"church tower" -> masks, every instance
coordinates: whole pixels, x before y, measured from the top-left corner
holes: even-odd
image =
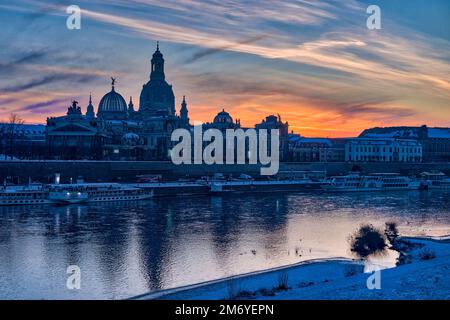
[[[151,67],[150,80],[143,86],[140,97],[139,113],[140,112],[144,120],[157,116],[175,116],[175,97],[173,91],[172,86],[167,83],[165,79],[164,63],[165,63],[163,56],[159,48],[159,42],[151,60]]]
[[[94,107],[92,103],[92,98],[90,93],[89,99],[89,103],[87,107],[86,117],[91,119],[95,118],[95,116]]]
[[[164,67],[164,59],[162,54],[159,50],[159,42],[157,42],[157,47],[155,52],[151,60],[151,70],[150,79],[153,80],[165,80]]]
[[[133,100],[132,102],[132,98],[130,95],[130,100],[128,106],[128,111],[129,115],[131,115],[135,112],[134,107]]]
[[[181,123],[183,127],[187,127],[189,124],[188,112],[187,105],[185,98],[185,96],[183,96],[183,100],[181,104],[180,115],[180,117]]]

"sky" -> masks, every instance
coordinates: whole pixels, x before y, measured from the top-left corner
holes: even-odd
[[[128,101],[131,95],[137,109],[142,86],[149,78],[151,57],[158,41],[166,62],[166,80],[173,85],[178,111],[182,96],[186,95],[190,120],[208,122],[223,108],[244,126],[252,126],[271,114],[280,114],[283,120],[289,122],[290,130],[305,136],[328,137],[347,137],[359,134],[363,129],[376,126],[409,125],[450,126],[450,0],[323,1],[303,0],[241,0],[150,0],[68,1],[0,0],[0,120],[7,119],[11,113],[16,113],[28,123],[45,123],[47,117],[63,115],[74,98],[85,112],[90,92],[96,109],[102,96],[110,91],[110,77],[117,77],[116,90]],[[368,30],[366,8],[373,3],[381,8],[381,30]],[[81,30],[69,30],[66,26],[68,5],[78,5],[81,9]]]

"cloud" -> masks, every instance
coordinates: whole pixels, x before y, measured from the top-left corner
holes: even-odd
[[[338,110],[340,114],[348,117],[353,116],[351,117],[366,116],[375,117],[379,116],[395,118],[397,119],[401,118],[405,118],[413,116],[417,114],[417,112],[409,108],[402,107],[390,106],[388,101],[381,101],[377,102],[366,102],[358,104],[353,104],[341,106]]]
[[[38,50],[40,51],[33,51],[23,54],[17,58],[12,60],[13,61],[5,62],[0,62],[0,72],[11,72],[23,65],[26,64],[32,63],[39,62],[43,61],[48,55],[48,51],[42,50]]]
[[[11,63],[11,64],[16,65],[21,65],[21,64],[39,61],[48,55],[48,51],[39,50],[41,51],[39,51],[34,51],[26,54],[12,62]]]
[[[191,86],[201,88],[206,93],[214,93],[219,92],[222,94],[232,97],[239,98],[240,95],[249,96],[255,95],[258,96],[283,95],[288,95],[294,93],[295,89],[285,86],[280,83],[268,83],[264,81],[259,81],[251,79],[247,79],[244,77],[238,78],[227,75],[222,75],[215,73],[199,73],[192,77],[191,81]]]
[[[297,23],[305,25],[316,25],[328,20],[335,20],[339,18],[334,11],[339,9],[332,3],[324,1],[312,1],[308,0],[296,1],[279,1],[275,3],[271,0],[248,0],[244,1],[228,0],[193,1],[191,0],[153,0],[150,2],[146,0],[139,0],[125,1],[116,0],[115,3],[119,4],[125,9],[139,5],[144,9],[150,10],[154,8],[160,14],[162,9],[165,15],[177,17],[182,21],[199,22],[206,21],[210,24],[225,25],[233,25],[248,20],[263,20],[293,23]],[[350,0],[344,5],[347,8],[354,8],[354,1]]]
[[[388,81],[398,86],[413,85],[417,87],[430,85],[441,94],[449,94],[450,82],[447,76],[450,72],[450,66],[446,59],[437,55],[430,39],[410,34],[406,37],[409,30],[401,30],[401,37],[385,31],[375,34],[371,31],[348,24],[347,20],[335,24],[333,32],[321,32],[318,36],[298,43],[304,36],[296,36],[291,29],[296,28],[301,33],[301,25],[312,24],[309,20],[295,17],[309,16],[327,19],[336,19],[343,15],[360,19],[364,17],[362,8],[355,0],[344,4],[329,2],[318,3],[310,1],[295,2],[289,1],[278,4],[277,10],[273,10],[273,3],[269,1],[243,3],[238,1],[200,2],[186,1],[154,1],[150,3],[143,1],[135,1],[127,6],[126,2],[114,1],[122,6],[121,15],[86,9],[82,11],[83,16],[93,20],[115,25],[148,38],[198,46],[206,48],[188,60],[194,61],[206,55],[225,50],[255,55],[269,59],[280,59],[352,74],[369,81]],[[167,11],[156,10],[155,13],[178,16],[183,19],[166,21],[162,19],[151,19],[125,16],[136,3],[147,9],[154,7],[165,8]],[[261,36],[261,30],[271,31],[270,41],[258,44],[251,40]],[[270,26],[270,21],[280,20],[291,23],[290,29],[276,28]],[[448,42],[438,44],[448,48]]]
[[[55,99],[47,101],[41,102],[26,105],[15,110],[18,111],[36,111],[43,108],[46,108],[60,104],[64,102],[66,102],[67,104],[68,99]]]
[[[225,51],[229,51],[240,45],[253,43],[258,41],[267,37],[267,35],[260,35],[255,37],[241,41],[236,42],[238,43],[223,46],[221,47],[216,48],[212,48],[201,50],[196,53],[191,57],[189,59],[185,60],[185,63],[191,63],[196,61],[207,56]]]
[[[0,96],[5,93],[9,93],[18,92],[31,89],[53,83],[58,82],[71,82],[71,83],[75,82],[82,83],[91,82],[97,79],[96,77],[89,74],[82,75],[64,74],[55,74],[51,75],[47,75],[43,77],[32,79],[26,82],[19,84],[13,85],[6,87],[0,88]]]
[[[371,82],[385,81],[400,86],[413,85],[417,87],[430,86],[441,94],[448,94],[450,87],[448,76],[450,69],[449,62],[435,54],[436,50],[431,41],[420,36],[410,34],[405,38],[406,30],[400,36],[386,32],[375,34],[368,30],[337,24],[336,31],[320,34],[319,38],[314,38],[299,43],[300,37],[296,40],[292,32],[281,29],[275,29],[270,39],[263,44],[236,40],[236,35],[250,39],[260,36],[262,27],[255,23],[261,19],[273,19],[267,8],[262,5],[257,7],[260,14],[257,19],[249,16],[250,21],[242,25],[230,25],[230,29],[220,29],[206,26],[202,29],[187,25],[168,23],[145,19],[132,18],[84,9],[83,14],[91,19],[131,30],[145,37],[198,46],[206,49],[193,57],[194,61],[205,54],[214,53],[219,49],[255,55],[267,59],[279,59],[352,74]],[[282,9],[291,11],[276,10],[275,16],[284,15],[291,16],[304,9],[292,4],[288,6],[284,5]],[[213,24],[225,23],[220,16],[215,16]],[[249,10],[246,6],[242,14],[247,16]],[[349,15],[360,14],[349,11]],[[440,43],[442,47],[449,43]],[[299,25],[298,32],[302,31]]]

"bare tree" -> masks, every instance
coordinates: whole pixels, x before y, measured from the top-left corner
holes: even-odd
[[[18,126],[22,125],[26,122],[24,120],[20,118],[17,114],[13,113],[11,113],[9,117],[8,122],[6,126],[6,136],[8,143],[9,154],[11,161],[13,158],[14,145],[15,137],[15,132]],[[5,151],[5,160],[7,156]]]

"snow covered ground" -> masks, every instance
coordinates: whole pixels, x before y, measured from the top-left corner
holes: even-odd
[[[367,283],[369,276],[373,284],[376,276],[372,273],[363,273],[363,267],[358,261],[340,258],[325,260],[309,261],[289,266],[212,281],[190,286],[160,291],[137,297],[139,299],[238,299],[316,299],[323,300],[346,299],[450,299],[450,238],[437,239],[423,238],[401,238],[402,242],[406,242],[413,245],[407,252],[406,259],[407,263],[394,268],[381,270],[379,274],[380,289],[368,289]],[[288,288],[283,288],[286,282]]]

